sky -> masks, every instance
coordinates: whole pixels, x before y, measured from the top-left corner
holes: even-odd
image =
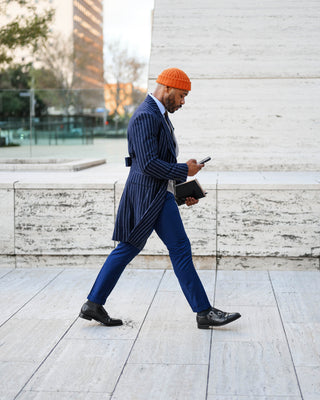
[[[147,63],[149,59],[151,43],[151,20],[152,10],[154,6],[154,0],[104,0],[104,41],[106,46],[109,41],[119,41],[124,48],[127,48],[130,56],[134,56],[140,60]],[[141,84],[146,86],[147,76],[147,67]],[[108,54],[105,48],[105,63],[108,59]]]

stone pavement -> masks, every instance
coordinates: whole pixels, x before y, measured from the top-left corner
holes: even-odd
[[[124,318],[125,324],[121,327],[110,328],[78,318],[78,312],[97,273],[95,269],[64,269],[32,268],[20,269],[0,268],[0,400],[159,400],[248,400],[315,400],[320,398],[320,271],[228,271],[202,270],[198,273],[217,308],[241,312],[243,318],[226,327],[209,330],[197,330],[195,319],[179,288],[172,270],[158,269],[126,269],[108,302],[107,308],[112,316]]]

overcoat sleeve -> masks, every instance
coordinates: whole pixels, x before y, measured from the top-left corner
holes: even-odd
[[[171,163],[160,159],[158,137],[160,120],[150,113],[141,113],[134,121],[131,127],[130,134],[132,137],[134,144],[134,148],[133,148],[139,167],[143,173],[158,179],[170,179],[180,181],[184,181],[187,179],[188,167],[186,163]]]

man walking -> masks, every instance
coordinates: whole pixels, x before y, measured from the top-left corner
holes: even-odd
[[[182,107],[191,88],[191,81],[184,72],[176,68],[165,69],[158,77],[156,90],[149,94],[133,115],[128,126],[128,148],[130,157],[126,160],[131,169],[120,201],[112,240],[120,241],[104,263],[88,296],[88,301],[81,307],[80,318],[93,319],[107,326],[123,325],[121,320],[111,318],[103,307],[108,297],[126,266],[143,248],[150,235],[154,229],[168,249],[173,268],[185,296],[192,310],[197,313],[196,317],[198,328],[203,329],[227,324],[239,318],[240,313],[228,313],[212,308],[193,264],[190,243],[184,229],[174,194],[174,183],[186,181],[187,177],[195,175],[205,166],[192,159],[184,163],[177,163],[178,147],[173,128],[167,113],[173,113]],[[198,200],[187,198],[185,203],[189,206],[196,204]]]

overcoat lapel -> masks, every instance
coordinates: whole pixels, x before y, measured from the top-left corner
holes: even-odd
[[[157,105],[153,99],[151,98],[153,97],[148,96],[145,101],[151,106],[153,111],[161,121],[162,125],[163,125],[164,129],[167,139],[168,146],[170,151],[174,157],[175,159],[176,157],[176,148],[173,136],[164,117],[161,113]]]

